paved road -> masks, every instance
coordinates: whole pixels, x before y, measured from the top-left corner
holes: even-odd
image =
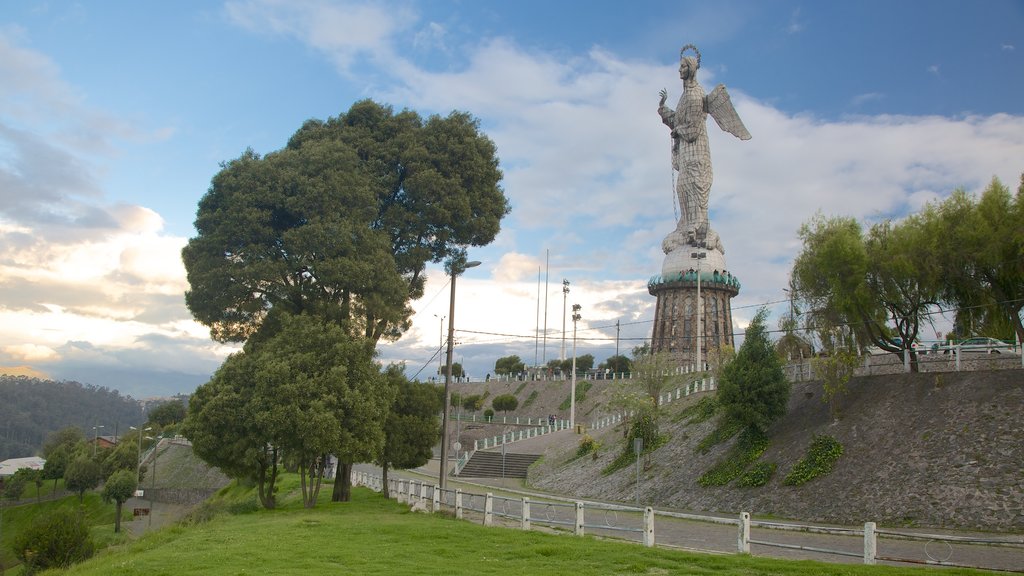
[[[521,479],[453,479],[448,479],[448,490],[462,489],[466,519],[482,522],[483,495],[489,492],[497,496],[494,503],[495,524],[516,527],[520,525],[522,496],[531,500],[530,518],[533,529],[558,529],[571,531],[575,512],[571,495],[548,494],[525,490]],[[910,560],[916,563],[938,560],[964,565],[1020,572],[1024,573],[1024,535],[1009,536],[930,530],[897,530],[910,533],[1011,540],[1020,543],[1014,547],[984,545],[950,544],[939,541],[898,539],[879,534],[877,544],[877,556]],[[800,549],[751,544],[752,555],[794,559],[810,559],[838,563],[863,563],[863,537],[859,535],[843,536],[764,528],[754,526],[749,539],[804,547]],[[661,514],[659,509],[655,519],[655,538],[657,545],[703,552],[732,553],[737,552],[738,530],[737,525],[680,519]],[[624,509],[621,503],[587,500],[584,504],[586,533],[636,541],[641,541],[642,514]],[[427,466],[411,471],[392,471],[389,476],[434,485],[438,482],[439,460],[432,460]],[[529,445],[530,439],[517,446],[511,443],[508,448],[526,452],[543,453],[546,446],[539,444]],[[851,557],[813,551],[808,548],[845,551]],[[357,470],[379,475],[379,468],[361,464]],[[534,439],[548,444],[562,440],[555,435]],[[798,521],[772,521],[800,527]],[[453,502],[449,495],[443,508],[452,508]],[[878,564],[910,565],[880,560]],[[845,528],[859,531],[863,526]],[[738,519],[739,513],[726,519]],[[669,513],[682,511],[664,510]]]

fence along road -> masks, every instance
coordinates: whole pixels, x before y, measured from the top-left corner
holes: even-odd
[[[942,566],[955,566],[1024,573],[1024,536],[1004,537],[879,529],[871,522],[856,528],[753,520],[747,513],[725,516],[700,515],[604,502],[582,501],[455,480],[450,481],[452,488],[442,491],[434,485],[436,478],[407,471],[389,473],[390,496],[425,511],[450,513],[460,518],[485,525],[524,529],[560,530],[580,535],[590,534],[658,546],[702,552],[719,553],[748,552],[756,556],[795,559],[810,559],[829,562],[904,565],[908,563]],[[382,490],[379,468],[361,464],[353,473],[353,484],[369,487],[378,491]]]

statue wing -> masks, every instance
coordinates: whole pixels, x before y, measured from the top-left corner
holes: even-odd
[[[744,125],[733,105],[724,84],[719,84],[705,99],[707,111],[715,120],[721,129],[743,140],[751,140],[751,135]]]

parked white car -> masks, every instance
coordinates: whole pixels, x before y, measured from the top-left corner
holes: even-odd
[[[988,337],[973,337],[954,345],[950,345],[944,348],[942,352],[947,353],[951,350],[958,350],[964,353],[985,353],[990,354],[1013,353],[1014,349],[1013,345],[1000,340]]]

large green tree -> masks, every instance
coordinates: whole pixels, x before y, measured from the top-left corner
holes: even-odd
[[[410,299],[423,295],[425,264],[448,258],[466,247],[491,243],[510,207],[499,184],[501,177],[494,143],[479,131],[478,121],[462,111],[425,119],[408,109],[396,114],[390,107],[367,100],[355,103],[348,112],[325,121],[309,120],[292,136],[285,148],[262,157],[251,151],[225,164],[200,202],[196,222],[197,234],[182,251],[190,286],[185,301],[195,318],[210,327],[213,338],[223,341],[243,341],[258,330],[276,308],[290,313],[311,312],[337,321],[350,333],[374,340],[399,336],[408,324]]]
[[[517,398],[512,394],[504,394],[495,397],[492,401],[492,409],[506,413],[516,410],[519,404]]]
[[[392,393],[374,363],[372,343],[365,339],[351,338],[337,324],[308,315],[280,317],[280,330],[271,338],[250,341],[241,352],[230,357],[208,383],[196,389],[183,429],[198,456],[232,476],[255,480],[261,502],[267,509],[276,506],[275,487],[283,453],[299,468],[305,506],[315,506],[328,454],[334,453],[340,461],[336,486],[342,486],[344,499],[348,499],[351,463],[371,460],[380,452],[384,437],[379,423],[384,420]]]
[[[941,203],[930,205],[922,212],[921,220],[928,229],[932,251],[943,265],[942,300],[958,309],[955,327],[961,338],[978,334],[1008,339],[1015,335],[1024,342],[1024,325],[1020,316],[1024,306],[1024,175],[1015,195],[995,177],[978,199],[961,190],[955,191]]]
[[[768,337],[765,323],[768,311],[762,308],[747,327],[743,343],[733,360],[723,366],[717,394],[726,418],[756,432],[764,433],[773,422],[785,414],[790,392],[790,385],[783,372],[781,359],[776,353]]]
[[[403,365],[391,365],[385,370],[384,375],[395,394],[384,424],[384,442],[383,449],[376,461],[381,467],[385,497],[388,495],[388,472],[390,468],[406,469],[421,466],[429,461],[433,454],[433,446],[440,440],[441,431],[438,415],[441,410],[443,399],[437,392],[437,387],[429,384],[411,381],[405,376]]]
[[[928,322],[930,309],[937,305],[941,278],[941,268],[936,257],[928,251],[927,236],[916,216],[897,224],[887,221],[874,225],[866,236],[855,219],[839,217],[827,219],[819,214],[803,225],[799,233],[804,245],[794,264],[791,283],[808,312],[806,319],[808,327],[818,335],[824,349],[875,346],[898,355],[910,353],[912,371],[917,371],[916,343],[922,322]],[[830,340],[839,335],[839,341]]]

